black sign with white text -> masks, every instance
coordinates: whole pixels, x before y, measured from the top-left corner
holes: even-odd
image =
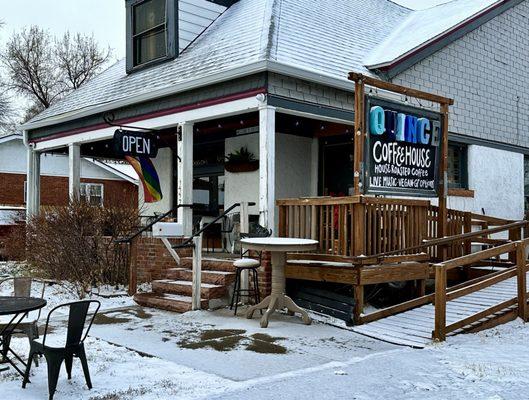
[[[156,158],[158,151],[158,147],[156,137],[155,135],[148,133],[133,131],[129,131],[119,129],[115,131],[113,139],[115,151],[120,155],[126,155],[135,157],[142,156],[150,158]]]
[[[437,195],[438,187],[438,165],[440,156],[442,127],[441,114],[422,109],[376,98],[368,97],[366,101],[366,125],[367,129],[366,152],[366,167],[364,183],[366,192],[372,194],[389,194],[433,197]]]

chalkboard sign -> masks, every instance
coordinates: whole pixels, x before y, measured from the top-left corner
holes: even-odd
[[[117,154],[122,156],[126,155],[136,157],[143,156],[141,157],[156,158],[158,151],[158,147],[156,137],[155,135],[148,133],[118,129],[115,131],[113,139],[114,144],[114,148]]]
[[[442,119],[440,114],[426,110],[372,97],[366,97],[366,125],[367,131],[364,184],[366,193],[373,194],[403,195],[433,197],[437,196],[438,188],[438,168],[441,152]]]

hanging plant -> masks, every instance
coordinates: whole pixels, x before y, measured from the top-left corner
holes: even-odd
[[[229,172],[250,172],[255,171],[259,169],[259,160],[256,160],[254,154],[248,151],[247,147],[241,147],[240,149],[235,151],[231,153],[226,156],[225,169]]]

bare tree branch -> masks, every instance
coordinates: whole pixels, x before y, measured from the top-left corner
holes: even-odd
[[[32,26],[12,35],[4,51],[0,52],[0,64],[4,66],[7,75],[2,86],[7,89],[25,97],[32,104],[26,112],[26,118],[30,118],[42,110],[47,108],[70,91],[77,89],[98,74],[110,58],[111,49],[101,49],[93,37],[80,34],[71,35],[68,31],[61,39],[53,38],[48,32],[36,26]]]
[[[56,41],[56,48],[57,64],[61,71],[61,83],[70,89],[75,90],[98,74],[109,59],[111,55],[111,49],[100,49],[93,36],[85,36],[78,33],[73,36],[67,31],[62,38]]]

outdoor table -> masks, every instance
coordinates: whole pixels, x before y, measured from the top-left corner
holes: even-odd
[[[9,356],[9,352],[26,368],[26,364],[10,347],[10,337],[17,327],[28,314],[29,312],[43,308],[47,304],[46,300],[40,298],[26,297],[12,297],[0,296],[0,316],[13,315],[13,316],[1,330],[0,328],[0,347],[3,356],[2,363],[8,363],[22,376],[24,376],[24,372],[19,368]],[[7,368],[0,369],[0,371],[6,370]]]
[[[311,320],[307,312],[295,304],[293,300],[285,294],[285,276],[286,252],[308,251],[317,249],[318,241],[306,239],[267,237],[269,238],[249,238],[241,240],[243,247],[250,250],[263,251],[270,251],[272,259],[272,281],[271,294],[258,304],[249,308],[247,312],[247,318],[251,319],[256,310],[268,309],[263,315],[260,323],[262,328],[266,328],[271,314],[276,310],[286,308],[291,313],[301,313],[304,324],[311,325]]]

